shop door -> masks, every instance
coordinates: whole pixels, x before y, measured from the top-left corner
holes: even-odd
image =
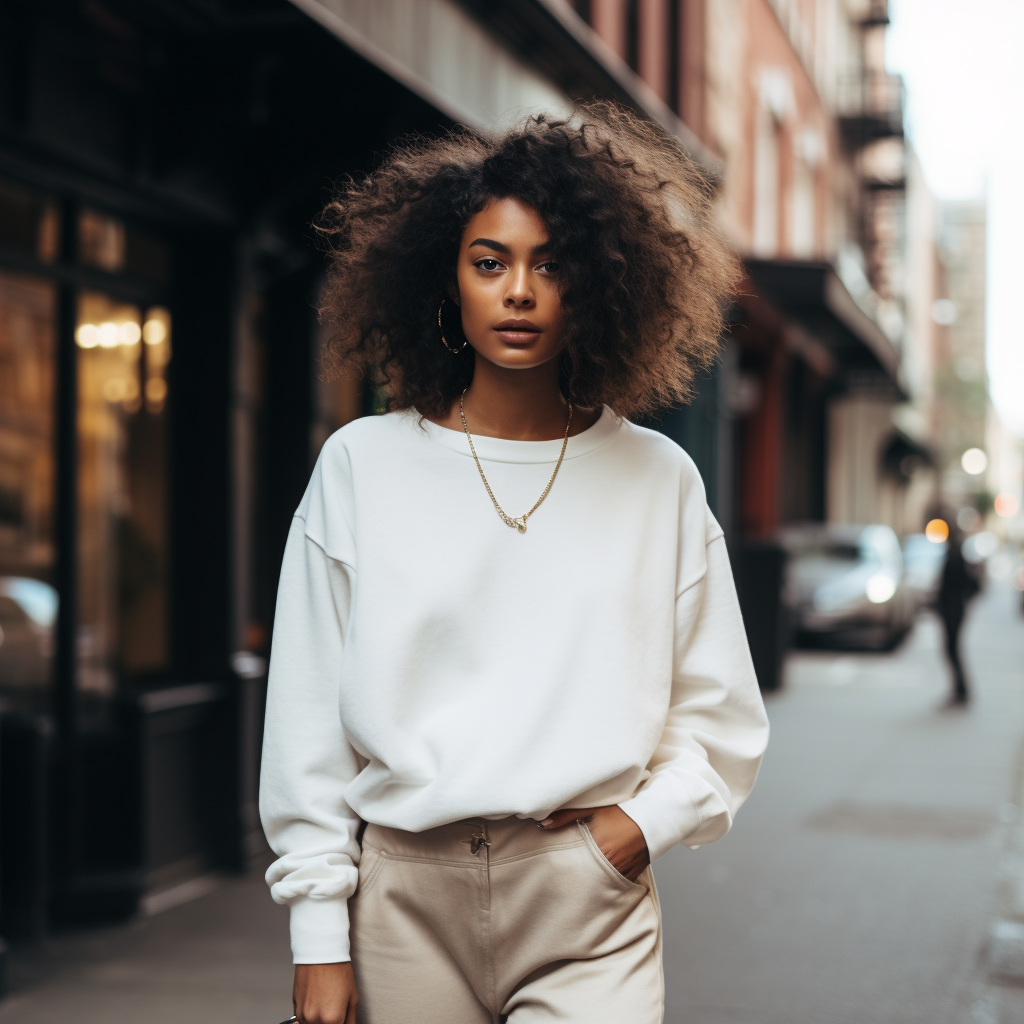
[[[55,290],[50,282],[32,276],[0,272],[0,703],[6,714],[34,714],[47,710],[52,667],[53,633],[57,610],[57,599],[53,581],[55,557],[54,532],[54,376]]]
[[[168,502],[167,369],[171,352],[170,316],[165,308],[140,306],[117,301],[101,293],[85,291],[79,295],[76,333],[78,394],[78,614],[75,676],[83,727],[101,727],[110,719],[111,700],[123,686],[158,680],[168,669],[167,587],[169,566],[167,515]]]
[[[0,870],[0,933],[6,938],[36,938],[42,934],[46,920],[47,764],[51,732],[49,713],[53,673],[57,602],[54,490],[56,287],[44,278],[0,269]]]

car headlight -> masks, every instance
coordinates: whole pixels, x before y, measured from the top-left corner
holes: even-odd
[[[883,604],[892,598],[896,590],[896,583],[891,577],[883,573],[879,573],[869,577],[865,584],[866,594],[869,601],[874,604]]]

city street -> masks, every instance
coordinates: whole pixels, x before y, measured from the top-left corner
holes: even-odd
[[[1024,729],[1024,624],[1017,594],[1000,582],[975,604],[967,628],[967,661],[978,689],[970,711],[941,711],[946,685],[937,620],[925,616],[900,650],[891,655],[798,652],[789,657],[786,690],[768,701],[774,736],[759,784],[727,839],[694,853],[678,850],[659,863],[657,873],[664,910],[669,1024],[1007,1024],[1024,1020],[1024,990],[990,982],[984,960],[985,935],[1000,912],[999,882],[1019,791],[1018,760]],[[257,872],[186,904],[124,926],[55,939],[44,948],[15,958],[13,995],[0,1008],[0,1022],[96,1024],[123,1021],[169,1024],[196,1019],[226,1024],[275,1024],[290,1013],[285,911],[270,902]]]

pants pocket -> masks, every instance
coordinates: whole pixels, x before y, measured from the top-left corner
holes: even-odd
[[[358,879],[356,891],[350,899],[356,901],[364,897],[369,891],[379,876],[387,861],[387,857],[384,852],[373,847],[363,844],[358,870]]]
[[[648,890],[646,886],[638,882],[633,882],[620,872],[606,857],[594,839],[587,823],[580,821],[578,827],[594,859],[605,875],[615,882],[624,891],[646,894]]]

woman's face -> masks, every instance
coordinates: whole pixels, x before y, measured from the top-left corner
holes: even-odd
[[[554,359],[565,346],[558,265],[554,260],[547,228],[538,211],[515,198],[493,200],[469,221],[461,240],[457,269],[458,302],[466,338],[481,358],[508,369],[530,369]]]

